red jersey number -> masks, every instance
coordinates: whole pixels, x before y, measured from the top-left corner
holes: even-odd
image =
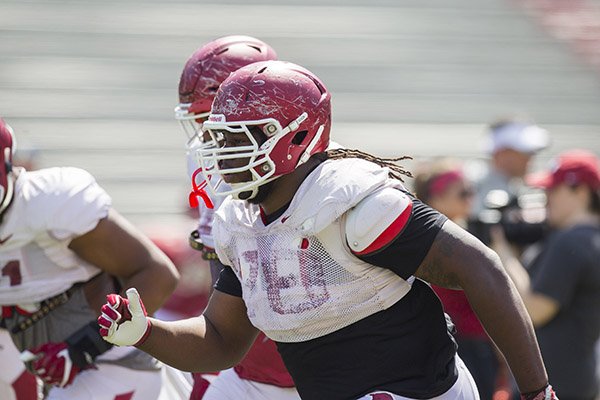
[[[7,263],[2,269],[2,277],[8,277],[11,286],[16,286],[22,283],[22,278],[20,268],[20,264],[18,260],[12,260]]]

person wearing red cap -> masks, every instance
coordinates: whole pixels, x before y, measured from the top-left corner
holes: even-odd
[[[571,150],[560,155],[551,171],[527,177],[527,184],[545,189],[547,194],[547,220],[553,231],[537,248],[537,252],[528,257],[531,261],[524,267],[515,256],[500,230],[495,230],[493,236],[493,247],[499,254],[509,274],[513,279],[523,299],[533,322],[550,380],[561,399],[594,399],[600,393],[594,347],[600,336],[600,270],[598,262],[600,258],[600,170],[598,158],[592,153],[582,150]]]

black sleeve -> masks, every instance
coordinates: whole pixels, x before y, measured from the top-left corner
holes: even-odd
[[[238,297],[242,297],[242,291],[241,284],[239,280],[233,271],[230,266],[223,266],[219,276],[214,286],[215,289],[227,294]]]
[[[408,278],[415,273],[427,254],[443,224],[447,221],[447,217],[423,203],[407,192],[407,194],[413,200],[413,207],[408,225],[403,230],[393,241],[383,248],[373,253],[359,257],[360,259],[373,265],[388,268],[404,279]]]

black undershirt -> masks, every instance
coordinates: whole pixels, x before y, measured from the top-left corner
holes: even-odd
[[[265,225],[265,226],[270,224],[275,221],[280,217],[283,215],[283,214],[288,208],[291,203],[291,201],[290,201],[282,207],[273,212],[274,213],[268,214],[262,213],[263,221]]]
[[[401,395],[418,399],[429,399],[445,392],[456,382],[457,374],[454,362],[456,347],[439,300],[427,284],[417,279],[408,294],[391,307],[330,334],[308,341],[297,343],[277,343],[279,351],[303,399],[355,399],[375,390],[385,390]],[[447,218],[411,196],[413,203],[413,209],[407,226],[389,245],[373,254],[361,258],[371,264],[390,269],[405,279],[414,274],[429,250],[437,234]],[[242,293],[241,285],[231,268],[225,267],[214,287],[221,292],[240,297]],[[266,221],[273,221],[279,218],[272,215]]]

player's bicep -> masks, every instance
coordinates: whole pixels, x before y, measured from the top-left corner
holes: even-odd
[[[124,278],[128,278],[149,265],[168,263],[164,254],[144,235],[113,209],[110,209],[107,217],[100,220],[97,226],[90,231],[72,240],[69,246],[79,257],[112,275]]]
[[[474,288],[486,280],[496,272],[502,272],[498,257],[494,252],[469,233],[448,219],[441,228],[426,256],[414,275],[428,282],[445,288],[460,289]]]
[[[457,253],[461,252],[459,248],[462,244],[460,238],[456,235],[448,232],[446,228],[442,227],[428,253],[414,275],[428,282],[444,288],[456,289],[460,289],[460,284],[455,272],[450,268],[448,268],[448,261],[461,256]]]
[[[253,326],[248,318],[245,304],[242,298],[237,296],[225,293],[218,290],[214,290],[210,298],[208,305],[203,314],[206,321],[206,335],[217,343],[230,360],[237,362],[244,356],[254,341],[259,331]]]

